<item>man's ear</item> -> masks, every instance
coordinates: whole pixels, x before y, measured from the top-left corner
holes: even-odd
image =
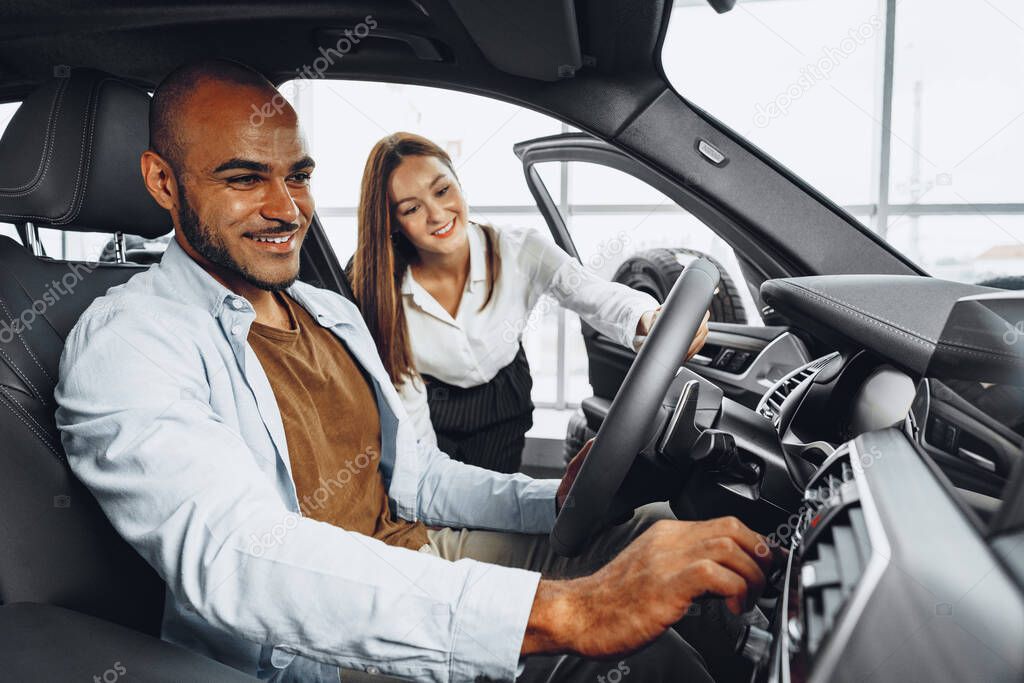
[[[147,150],[142,154],[140,162],[143,181],[148,191],[157,203],[166,210],[173,212],[175,208],[175,201],[178,194],[177,180],[174,175],[170,166],[160,155],[151,150]]]

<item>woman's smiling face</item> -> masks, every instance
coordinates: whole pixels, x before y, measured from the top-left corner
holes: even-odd
[[[467,244],[466,224],[468,208],[455,175],[442,159],[431,156],[408,156],[393,170],[388,185],[388,197],[392,207],[392,215],[396,218],[401,230],[421,254],[426,253],[444,255],[455,253]]]

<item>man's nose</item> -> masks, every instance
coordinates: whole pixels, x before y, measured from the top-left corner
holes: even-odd
[[[300,211],[286,183],[283,179],[268,183],[268,189],[261,208],[261,213],[264,218],[285,223],[295,223],[299,221]]]

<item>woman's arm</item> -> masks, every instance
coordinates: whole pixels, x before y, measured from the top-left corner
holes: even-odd
[[[635,348],[634,339],[641,332],[640,323],[642,316],[657,309],[660,304],[651,296],[619,283],[610,282],[595,275],[550,240],[532,229],[504,233],[516,255],[518,266],[532,291],[529,309],[542,294],[551,295],[560,305],[573,311],[601,333],[628,348]]]

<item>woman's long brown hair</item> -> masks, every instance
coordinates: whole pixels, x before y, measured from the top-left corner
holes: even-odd
[[[440,147],[422,136],[405,132],[398,132],[381,139],[370,152],[363,173],[358,211],[358,244],[352,261],[351,284],[365,321],[374,339],[380,356],[393,383],[398,386],[408,379],[416,378],[401,290],[407,267],[418,261],[418,252],[402,231],[388,196],[388,185],[392,174],[406,156],[428,156],[440,159],[455,177],[455,172],[450,156]],[[488,292],[481,310],[491,301],[495,283],[500,272],[500,257],[495,243],[496,237],[491,226],[482,226],[486,240]]]

